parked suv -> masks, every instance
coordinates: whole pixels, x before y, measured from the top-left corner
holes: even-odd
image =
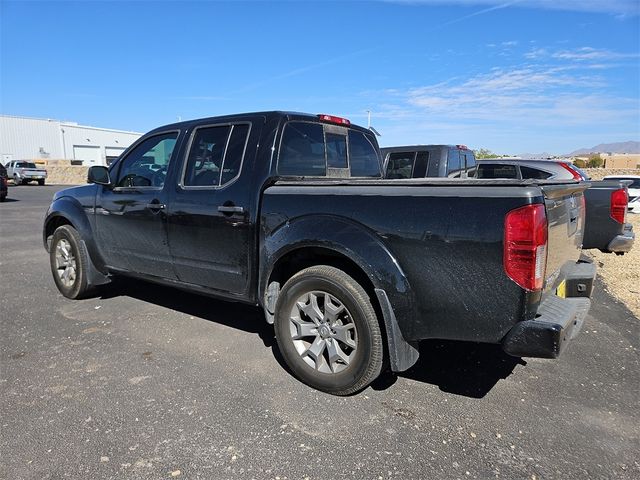
[[[632,225],[626,222],[626,213],[629,201],[629,194],[626,182],[617,177],[600,181],[590,181],[586,173],[568,161],[558,160],[484,159],[478,161],[477,178],[484,179],[515,178],[526,180],[564,180],[589,181],[590,187],[584,194],[587,209],[585,231],[583,242],[583,249],[597,249],[603,252],[621,255],[631,250],[635,237]]]

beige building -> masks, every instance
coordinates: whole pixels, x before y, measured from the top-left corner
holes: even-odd
[[[619,169],[640,169],[640,154],[629,154],[607,153],[600,153],[601,157],[604,161],[604,165],[606,168]]]

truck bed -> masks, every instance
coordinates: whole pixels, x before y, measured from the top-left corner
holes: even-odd
[[[261,235],[273,236],[280,229],[289,229],[306,218],[313,218],[313,229],[337,229],[347,236],[363,227],[369,234],[367,249],[381,245],[400,267],[410,287],[404,298],[393,299],[396,304],[405,305],[404,311],[395,312],[406,340],[441,338],[498,343],[517,322],[535,317],[537,308],[547,295],[553,295],[566,270],[579,260],[585,216],[579,198],[589,184],[568,181],[523,180],[501,179],[497,180],[421,178],[402,180],[301,180],[280,180],[264,191]],[[506,212],[531,203],[546,204],[548,228],[547,280],[543,292],[525,292],[506,275],[503,266],[503,239]],[[307,242],[313,242],[313,230],[309,230]]]

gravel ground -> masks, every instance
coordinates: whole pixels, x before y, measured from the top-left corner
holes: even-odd
[[[597,261],[599,277],[603,282],[606,289],[609,293],[621,301],[626,304],[627,308],[633,312],[635,316],[640,318],[640,247],[638,246],[639,238],[636,238],[636,244],[631,251],[625,255],[619,256],[612,254],[607,254],[592,250],[588,253]],[[632,224],[637,236],[640,231],[640,214],[628,214],[627,221]]]

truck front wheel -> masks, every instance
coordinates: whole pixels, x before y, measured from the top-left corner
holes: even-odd
[[[336,395],[350,395],[363,389],[380,375],[383,362],[383,345],[380,327],[375,311],[365,290],[351,277],[341,270],[330,266],[315,266],[300,271],[285,283],[280,293],[276,306],[274,327],[279,348],[288,366],[301,381],[319,390]]]
[[[66,297],[72,299],[79,299],[88,295],[91,291],[87,276],[89,258],[86,249],[82,243],[79,235],[75,228],[69,225],[64,225],[57,228],[53,235],[50,248],[50,260],[51,270],[58,290]]]

